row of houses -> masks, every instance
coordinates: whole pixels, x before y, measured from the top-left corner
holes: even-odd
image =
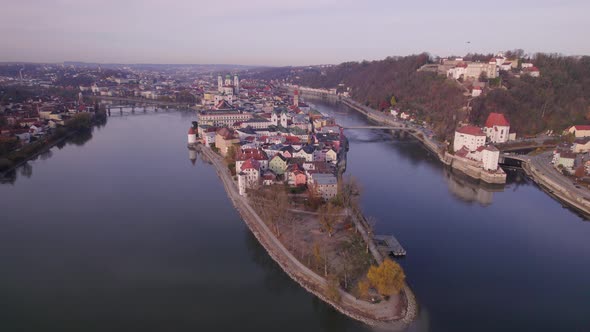
[[[336,125],[333,119],[313,110],[299,98],[297,90],[292,98],[282,97],[274,100],[271,107],[267,104],[261,108],[246,109],[242,107],[245,103],[236,102],[232,105],[226,99],[208,109],[198,112],[198,127],[189,129],[189,142],[198,140],[202,143],[216,148],[222,156],[235,158],[235,169],[240,195],[247,195],[248,190],[266,185],[283,184],[293,187],[304,187],[315,192],[324,199],[328,200],[336,196],[338,191],[337,168],[340,154],[345,138],[340,127]]]

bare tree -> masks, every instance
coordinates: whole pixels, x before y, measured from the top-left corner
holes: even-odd
[[[251,200],[252,204],[263,219],[272,226],[274,232],[279,238],[281,235],[281,225],[286,222],[290,214],[288,210],[290,205],[289,198],[283,187],[277,185],[268,189],[264,188],[256,189],[252,190]]]
[[[331,203],[327,203],[320,208],[318,219],[322,229],[327,232],[329,237],[332,237],[335,227],[339,217],[337,214],[338,210],[336,206]]]
[[[355,177],[351,176],[346,179],[342,179],[342,185],[340,186],[343,206],[350,206],[352,202],[353,197],[360,195],[361,188],[358,182]]]

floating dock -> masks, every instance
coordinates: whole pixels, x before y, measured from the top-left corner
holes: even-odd
[[[398,241],[393,235],[375,235],[373,238],[377,247],[381,250],[385,250],[387,253],[397,257],[407,255],[405,250]]]

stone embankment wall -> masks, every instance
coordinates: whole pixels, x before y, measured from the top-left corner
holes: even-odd
[[[492,173],[486,171],[479,166],[476,162],[464,159],[445,152],[442,162],[447,165],[471,177],[472,178],[480,180],[490,184],[504,184],[506,181],[506,175],[504,172]]]
[[[402,310],[402,314],[398,316],[377,316],[371,313],[375,305],[355,298],[351,294],[341,291],[341,300],[337,302],[325,296],[328,284],[326,280],[305,266],[287,250],[251,207],[246,199],[238,194],[236,185],[220,157],[208,148],[204,147],[201,150],[215,167],[230,199],[251,231],[270,256],[288,275],[305,289],[333,307],[340,312],[352,318],[372,326],[391,331],[403,331],[414,320],[417,314],[417,306],[415,298],[409,287],[405,286],[401,293],[401,304],[406,305]]]

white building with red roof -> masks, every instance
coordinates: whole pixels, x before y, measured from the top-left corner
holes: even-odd
[[[510,125],[508,121],[502,113],[495,113],[493,112],[488,115],[488,117],[486,121],[484,130],[486,135],[492,143],[506,143],[509,139],[509,135]]]
[[[577,138],[590,137],[590,125],[574,125],[567,129],[568,134],[572,134]]]
[[[458,128],[455,132],[453,148],[455,152],[459,151],[464,147],[469,151],[476,151],[480,146],[484,146],[486,141],[486,136],[484,132],[478,127],[469,125],[462,127]]]
[[[247,189],[251,189],[256,187],[259,185],[260,175],[260,166],[259,162],[252,158],[250,158],[241,164],[241,167],[236,171],[239,171],[237,175],[238,179],[238,184],[239,194],[245,196]]]
[[[194,128],[192,127],[191,126],[188,132],[188,143],[189,145],[193,145],[196,144],[197,138],[197,134]]]
[[[268,165],[269,159],[266,153],[260,149],[250,148],[243,148],[238,151],[236,158],[236,169],[239,171],[246,160],[253,159],[258,162],[260,166],[260,170],[264,171],[268,169]]]
[[[476,86],[472,88],[472,97],[477,97],[481,95],[483,90],[481,87],[477,86]]]

